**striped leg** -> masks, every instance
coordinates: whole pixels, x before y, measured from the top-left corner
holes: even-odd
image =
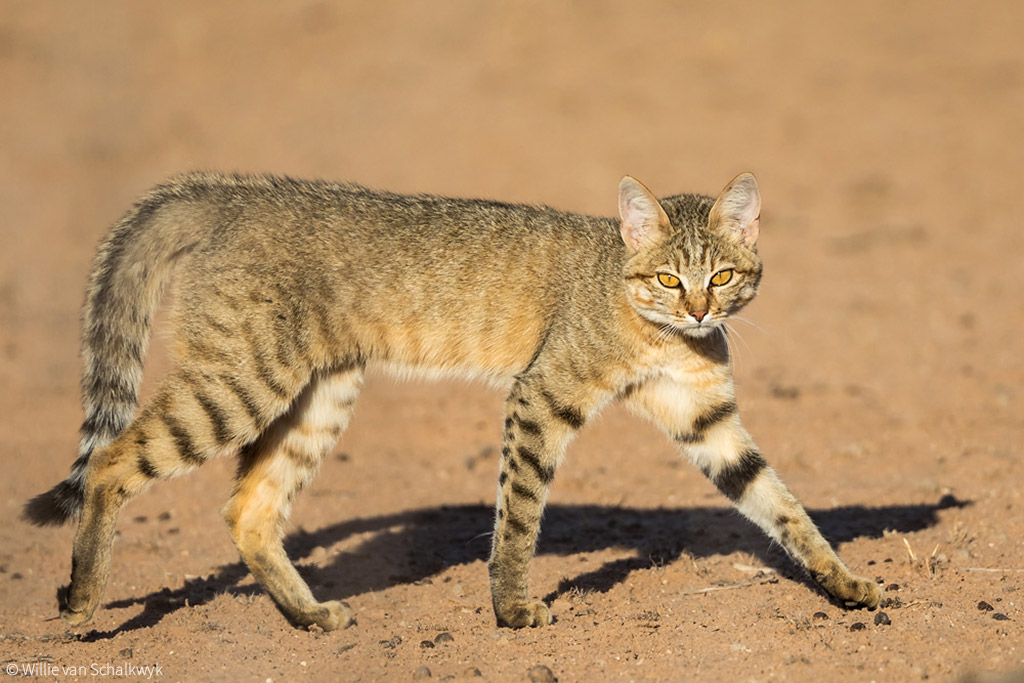
[[[167,378],[154,399],[116,440],[93,451],[86,468],[83,511],[73,546],[71,584],[58,591],[61,615],[69,624],[78,625],[90,622],[109,577],[112,547],[118,513],[128,500],[144,490],[153,479],[173,477],[194,469],[212,455],[232,450],[253,439],[270,425],[273,420],[286,411],[302,387],[295,382],[289,390],[270,391],[256,379],[207,374],[188,369],[181,369]]]
[[[348,626],[352,621],[347,607],[338,601],[318,602],[285,553],[281,539],[293,499],[299,490],[312,479],[327,452],[347,425],[362,382],[362,367],[315,377],[287,414],[280,419],[257,441],[244,449],[233,495],[223,511],[234,541],[257,581],[272,597],[284,613],[297,625],[308,626],[315,624],[328,631]]]
[[[496,518],[489,569],[493,604],[498,625],[516,628],[547,625],[552,622],[550,611],[542,601],[530,601],[528,582],[529,565],[534,553],[544,506],[556,467],[572,434],[583,425],[585,419],[582,412],[537,385],[518,382],[513,388],[506,404],[506,416],[496,510]]]
[[[851,606],[876,607],[881,597],[879,587],[871,580],[853,575],[822,536],[799,502],[784,485],[765,461],[739,419],[730,384],[719,384],[717,388],[696,393],[694,389],[666,378],[654,381],[644,386],[631,397],[632,406],[655,421],[680,445],[681,449],[734,505],[745,516],[781,545],[833,597]]]

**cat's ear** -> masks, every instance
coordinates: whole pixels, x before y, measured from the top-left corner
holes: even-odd
[[[721,192],[710,212],[709,223],[712,228],[719,228],[725,231],[731,231],[740,238],[743,244],[748,247],[753,247],[758,237],[761,202],[757,181],[752,173],[742,173],[734,178]]]
[[[629,176],[624,176],[619,185],[618,202],[621,220],[620,230],[623,241],[631,250],[636,251],[645,245],[657,243],[667,237],[670,227],[670,222],[665,212],[653,194],[640,182]]]

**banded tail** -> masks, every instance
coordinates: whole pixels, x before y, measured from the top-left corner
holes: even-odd
[[[82,318],[82,354],[83,358],[82,401],[85,415],[77,457],[67,479],[27,502],[22,511],[23,519],[38,526],[61,525],[79,517],[83,503],[86,468],[92,451],[114,440],[133,419],[153,317],[175,261],[194,246],[207,230],[200,204],[216,186],[216,181],[201,174],[190,174],[157,187],[141,198],[115,226],[99,248],[89,282]]]

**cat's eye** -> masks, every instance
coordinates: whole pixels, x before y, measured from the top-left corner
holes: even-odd
[[[731,281],[734,271],[731,269],[727,269],[720,271],[713,276],[710,281],[711,286],[721,286],[726,284]]]
[[[680,285],[680,279],[673,275],[666,273],[657,273],[657,281],[663,286],[667,288],[678,288]]]

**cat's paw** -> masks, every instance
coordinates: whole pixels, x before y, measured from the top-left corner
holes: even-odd
[[[65,608],[60,610],[60,616],[63,621],[70,626],[77,627],[88,624],[93,619],[93,612],[78,612]]]
[[[877,583],[869,579],[846,573],[845,576],[831,577],[822,584],[830,594],[848,608],[861,608],[876,609],[881,599],[881,590]]]
[[[847,607],[863,607],[874,610],[879,605],[881,598],[881,590],[879,586],[876,582],[866,578],[853,576],[850,581],[848,593],[844,598]]]
[[[77,609],[70,606],[71,598],[71,585],[60,587],[57,592],[59,611],[60,618],[68,625],[74,627],[82,626],[91,622],[96,608],[96,604],[90,605],[80,605]]]
[[[327,601],[320,604],[308,614],[302,616],[298,621],[308,627],[317,626],[326,631],[330,631],[347,628],[354,622],[351,611],[346,603],[337,601]]]
[[[553,618],[547,605],[541,601],[513,604],[498,610],[496,615],[498,626],[513,628],[536,627],[549,625],[553,622]]]

